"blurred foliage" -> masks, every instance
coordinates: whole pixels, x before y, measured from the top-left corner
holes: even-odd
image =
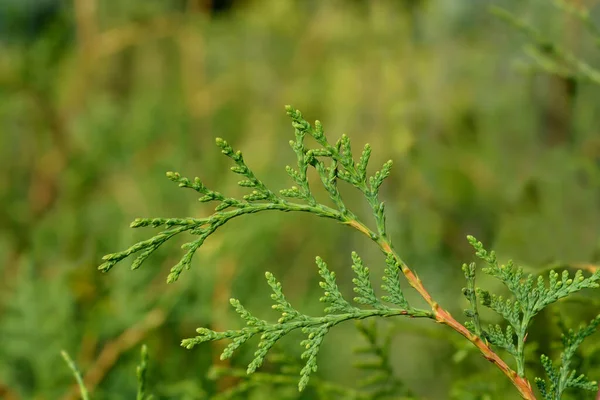
[[[488,12],[493,3],[528,23],[545,37],[593,65],[600,65],[597,39],[582,20],[546,1],[363,0],[249,0],[226,3],[195,0],[72,0],[0,0],[0,300],[0,397],[8,399],[76,399],[77,389],[59,351],[64,348],[74,358],[94,399],[132,399],[137,390],[135,372],[141,343],[149,345],[148,392],[160,399],[205,399],[230,390],[245,380],[234,372],[252,357],[242,352],[227,364],[218,361],[220,343],[188,351],[177,345],[200,325],[216,330],[237,325],[227,299],[237,297],[252,309],[261,310],[269,298],[254,295],[268,268],[282,281],[290,301],[317,316],[320,308],[312,264],[317,253],[327,260],[343,290],[352,291],[347,254],[355,249],[380,276],[385,263],[378,251],[359,236],[326,221],[301,215],[266,215],[259,224],[233,225],[215,234],[196,257],[187,278],[167,287],[164,278],[181,253],[171,245],[156,252],[143,269],[132,272],[122,267],[105,276],[96,270],[102,255],[141,240],[145,234],[128,229],[128,220],[153,215],[202,217],[211,211],[192,194],[173,189],[163,172],[176,169],[186,176],[199,175],[207,185],[236,197],[241,193],[225,159],[212,147],[216,136],[245,151],[247,164],[272,187],[288,187],[285,171],[271,167],[295,161],[287,142],[293,134],[281,107],[291,102],[310,119],[319,118],[334,137],[346,133],[357,143],[371,142],[373,166],[393,158],[396,171],[382,188],[392,238],[404,259],[429,285],[429,289],[457,316],[466,305],[459,290],[464,284],[459,266],[473,257],[465,236],[470,234],[532,271],[540,272],[550,265],[585,266],[600,262],[600,134],[598,126],[600,92],[594,82],[522,67],[520,48],[529,39]],[[396,333],[389,346],[391,366],[405,387],[420,398],[495,399],[515,393],[503,376],[456,336],[425,322],[392,321]],[[600,300],[592,291],[540,315],[528,340],[535,364],[541,354],[558,354],[556,315],[569,327],[596,314]],[[346,387],[364,374],[345,362],[361,339],[353,327],[338,327],[336,344],[324,341],[317,379]],[[577,358],[590,377],[600,377],[600,346],[592,339]],[[258,384],[248,398],[299,398],[294,386]],[[589,6],[591,20],[600,22],[600,7],[595,0],[570,1],[575,7]],[[358,196],[347,200],[349,207],[369,212]],[[299,355],[294,340],[284,352]],[[209,375],[211,366],[233,372]],[[265,373],[277,370],[277,364],[262,367]]]

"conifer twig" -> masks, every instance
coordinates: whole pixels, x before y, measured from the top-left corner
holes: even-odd
[[[197,336],[183,340],[181,345],[189,349],[203,343],[226,339],[230,341],[221,354],[221,360],[230,358],[237,349],[256,335],[261,340],[247,369],[248,374],[254,373],[263,363],[269,351],[279,339],[299,329],[308,337],[300,343],[305,349],[300,358],[307,360],[300,372],[299,391],[307,387],[311,373],[317,371],[317,357],[321,344],[331,328],[342,322],[377,317],[407,316],[431,319],[454,330],[474,345],[484,357],[503,372],[525,400],[536,400],[535,393],[525,374],[525,342],[528,328],[534,316],[547,306],[582,289],[600,287],[600,272],[596,271],[588,278],[579,270],[571,277],[568,270],[560,274],[550,270],[547,281],[542,275],[535,278],[509,262],[506,266],[498,264],[495,253],[486,251],[481,243],[471,236],[466,237],[486,266],[481,271],[501,281],[515,298],[507,300],[475,287],[475,263],[462,267],[469,286],[463,291],[472,307],[465,313],[472,319],[463,325],[437,303],[419,278],[394,249],[386,229],[385,204],[379,200],[379,188],[391,171],[392,161],[384,163],[382,169],[367,177],[367,166],[372,150],[366,144],[358,160],[353,159],[350,140],[345,134],[333,146],[328,140],[319,121],[312,125],[304,119],[299,111],[287,106],[287,113],[292,119],[296,139],[289,142],[297,157],[297,168],[287,166],[286,171],[297,185],[275,192],[268,188],[245,163],[243,155],[223,139],[217,138],[216,142],[222,153],[236,163],[230,170],[245,177],[237,184],[254,189],[241,199],[231,198],[207,188],[199,178],[191,180],[171,171],[166,175],[183,188],[192,189],[202,195],[200,202],[219,201],[212,216],[204,218],[137,218],[131,227],[164,227],[163,231],[120,252],[106,255],[99,269],[107,272],[123,259],[137,253],[131,268],[137,269],[160,246],[174,236],[186,232],[196,236],[194,240],[181,246],[187,252],[168,274],[167,283],[175,282],[183,271],[191,267],[192,257],[210,235],[230,220],[244,215],[266,211],[304,212],[339,222],[361,232],[374,242],[385,255],[386,266],[381,289],[387,294],[378,298],[371,283],[370,272],[356,252],[352,253],[352,269],[356,276],[353,280],[356,303],[367,308],[356,307],[345,300],[336,283],[335,275],[320,257],[316,257],[324,296],[319,299],[328,304],[322,317],[309,316],[294,308],[284,295],[281,283],[269,271],[264,275],[272,291],[273,309],[281,313],[281,317],[274,323],[257,318],[236,299],[230,299],[230,303],[246,324],[242,329],[218,331],[198,327]],[[557,400],[566,388],[597,390],[597,383],[568,369],[574,352],[584,339],[594,333],[600,322],[599,316],[588,325],[575,332],[571,330],[563,339],[565,350],[561,356],[560,374],[556,372],[551,360],[545,355],[541,360],[549,379],[535,378],[545,400]],[[337,185],[342,180],[362,192],[373,213],[376,229],[372,230],[346,207]],[[500,314],[509,323],[504,331],[499,325],[483,329],[477,309],[477,301]],[[315,169],[334,207],[323,205],[316,200],[307,177],[309,166]],[[400,272],[425,301],[431,310],[414,308],[406,299],[400,285]],[[517,370],[513,370],[491,347],[507,350],[515,358]],[[311,137],[322,147],[311,149],[306,148],[305,137]],[[288,201],[299,198],[302,202]]]
[[[448,326],[460,334],[476,346],[487,360],[491,362],[495,365],[508,377],[524,399],[529,400],[535,400],[536,398],[530,383],[525,377],[520,376],[513,370],[479,337],[471,332],[435,301],[426,289],[420,279],[406,264],[393,249],[389,240],[378,236],[363,224],[356,220],[346,222],[351,226],[375,241],[382,251],[388,256],[392,256],[400,265],[401,270],[409,283],[421,296],[427,303],[431,307],[434,317],[437,322]]]

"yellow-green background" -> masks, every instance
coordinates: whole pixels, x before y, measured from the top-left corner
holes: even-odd
[[[319,254],[338,275],[343,293],[352,298],[350,251],[357,250],[377,278],[383,270],[383,258],[373,244],[350,229],[311,216],[278,213],[255,215],[235,220],[212,235],[176,284],[166,286],[166,275],[182,254],[178,239],[165,245],[134,273],[124,261],[106,275],[95,270],[104,254],[120,250],[153,234],[150,228],[134,231],[127,226],[135,217],[208,216],[213,208],[198,202],[195,192],[180,190],[164,176],[170,169],[201,178],[208,187],[231,196],[245,194],[213,140],[220,136],[242,151],[256,174],[275,190],[291,186],[283,167],[296,161],[288,143],[294,133],[282,106],[292,104],[310,120],[320,119],[332,141],[345,132],[353,142],[356,155],[366,141],[373,145],[372,172],[388,159],[394,160],[393,172],[382,188],[392,240],[405,261],[415,269],[435,298],[461,320],[463,276],[459,266],[474,259],[464,236],[472,233],[488,247],[536,272],[560,263],[593,263],[600,260],[600,86],[550,76],[527,68],[521,46],[529,40],[488,12],[491,4],[502,6],[539,28],[545,36],[598,66],[599,53],[584,25],[545,1],[398,0],[394,1],[274,0],[238,1],[228,10],[210,13],[210,1],[122,0],[23,1],[1,0],[0,15],[0,396],[9,399],[66,399],[74,380],[59,352],[66,348],[85,374],[94,368],[100,371],[92,392],[93,399],[129,399],[135,396],[135,367],[142,342],[150,351],[150,389],[160,399],[207,399],[236,382],[232,379],[211,380],[207,373],[224,343],[207,344],[190,351],[179,347],[180,339],[192,336],[200,325],[222,330],[241,326],[227,299],[234,296],[259,316],[274,319],[263,271],[270,270],[279,278],[290,301],[307,314],[320,314],[318,279],[314,257]],[[505,377],[460,340],[457,334],[427,321],[399,321],[393,344],[394,370],[421,399],[516,398]],[[351,324],[333,329],[324,342],[316,376],[350,386],[364,373],[351,368],[352,347],[362,342]],[[572,326],[598,312],[598,293],[586,293],[583,306],[553,306]],[[540,351],[555,351],[546,340],[557,335],[550,313],[542,315],[531,336],[541,349],[531,354],[533,377]],[[593,380],[600,378],[598,335],[591,338],[582,362]],[[296,398],[293,390],[264,387],[251,393],[252,398]],[[350,188],[343,189],[346,200],[361,215],[368,219],[366,203]],[[252,359],[255,343],[245,346],[231,364],[241,368]],[[298,357],[300,336],[282,340],[282,348]],[[499,284],[483,279],[484,284],[501,292]],[[593,1],[586,2],[596,16],[600,12]]]

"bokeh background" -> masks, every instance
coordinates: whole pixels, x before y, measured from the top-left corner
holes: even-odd
[[[166,170],[200,177],[207,186],[232,196],[245,194],[213,140],[221,136],[243,151],[248,164],[273,189],[291,185],[283,167],[296,161],[287,141],[294,135],[283,106],[291,103],[310,120],[319,119],[332,139],[348,133],[357,150],[367,141],[373,146],[372,171],[388,159],[394,160],[393,174],[382,188],[392,240],[405,261],[414,268],[436,298],[458,317],[466,305],[460,290],[464,283],[460,266],[474,257],[464,236],[474,234],[505,261],[510,257],[532,272],[582,265],[591,268],[600,258],[600,85],[573,74],[549,74],[530,62],[522,48],[532,40],[488,11],[491,5],[501,6],[541,31],[545,40],[559,44],[592,65],[600,65],[599,39],[586,24],[548,1],[493,0],[245,0],[0,0],[0,399],[77,399],[72,375],[59,353],[65,348],[78,364],[95,399],[131,399],[136,391],[135,369],[143,342],[150,348],[149,386],[157,399],[254,398],[319,398],[315,390],[297,394],[293,378],[290,384],[252,383],[236,397],[231,390],[248,381],[234,374],[251,360],[255,342],[227,363],[217,360],[224,343],[207,344],[188,351],[178,344],[202,325],[221,330],[241,326],[227,299],[234,296],[259,316],[274,319],[263,271],[270,270],[281,280],[290,301],[308,314],[318,315],[322,308],[314,256],[321,255],[338,275],[343,292],[352,298],[350,251],[357,250],[376,277],[383,271],[383,257],[371,243],[350,229],[306,215],[272,213],[235,220],[211,236],[177,284],[166,285],[166,275],[182,254],[177,239],[161,248],[138,270],[131,272],[126,261],[104,275],[96,270],[104,254],[121,250],[155,232],[127,227],[136,216],[208,216],[213,208],[165,179]],[[418,399],[509,399],[517,396],[504,377],[453,332],[427,321],[387,321],[394,329],[390,358],[396,375]],[[600,296],[590,291],[539,316],[529,338],[532,377],[541,352],[558,355],[556,318],[571,326],[598,313]],[[326,339],[319,358],[317,378],[350,388],[366,372],[352,367],[352,348],[365,343],[351,323],[334,329]],[[600,379],[600,339],[593,336],[577,360],[592,378]],[[284,339],[279,348],[297,360],[301,352],[300,336]],[[366,218],[365,203],[352,188],[343,189],[349,204]],[[574,7],[587,7],[600,23],[597,1],[569,1]],[[230,374],[214,373],[214,365],[232,369]],[[502,292],[497,283],[483,279],[481,283]]]

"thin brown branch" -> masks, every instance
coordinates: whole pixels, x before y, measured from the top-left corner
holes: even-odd
[[[519,376],[516,371],[512,370],[488,345],[477,336],[472,333],[463,325],[459,322],[446,310],[441,307],[432,297],[426,289],[420,279],[401,259],[397,253],[393,250],[391,243],[387,240],[380,237],[375,241],[386,255],[392,255],[399,264],[404,275],[410,284],[430,306],[435,316],[437,322],[448,326],[460,334],[476,346],[487,360],[491,362],[495,365],[508,377],[519,392],[523,399],[528,400],[535,400],[536,398],[533,390],[529,381],[524,377]],[[354,220],[349,223],[353,227],[371,238],[377,237],[370,229],[360,222]]]

